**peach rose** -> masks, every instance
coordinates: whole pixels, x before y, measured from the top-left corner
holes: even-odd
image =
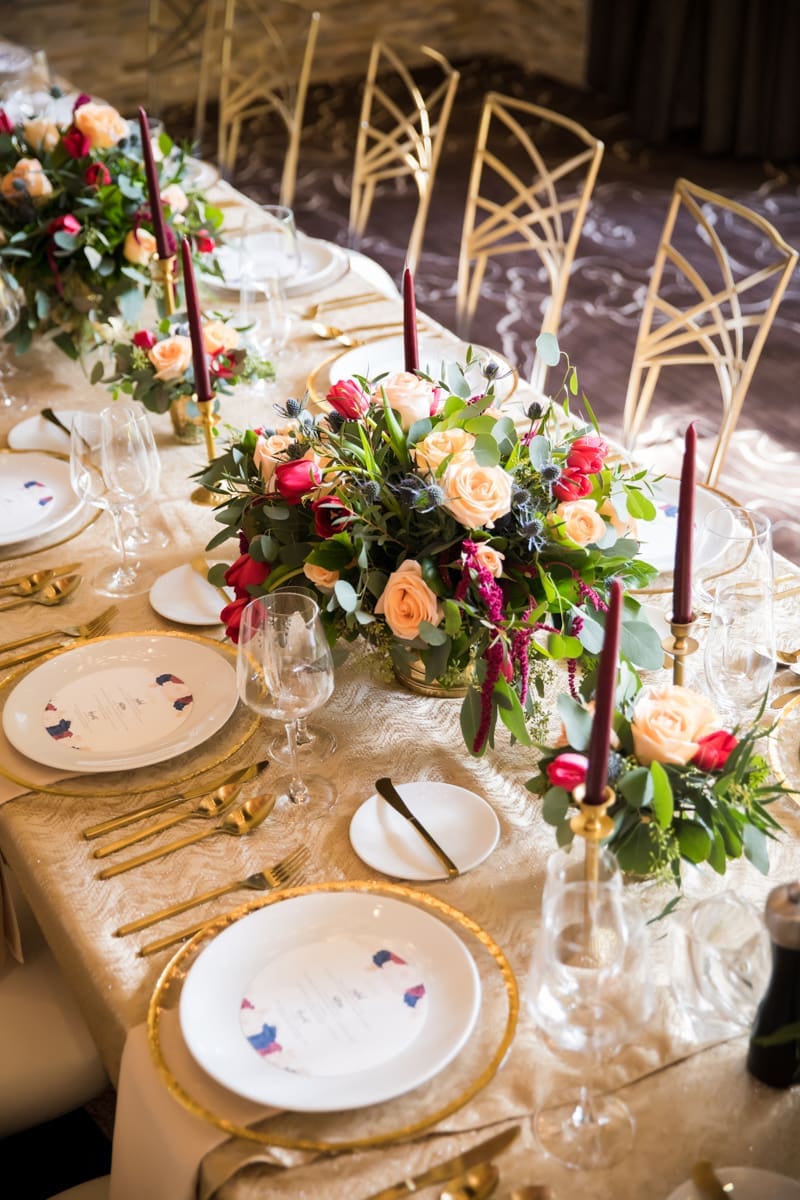
[[[128,123],[111,105],[89,102],[76,109],[73,119],[74,126],[89,139],[92,148],[108,148],[115,145],[123,138],[128,137],[130,132]]]
[[[619,537],[631,536],[635,538],[637,534],[637,528],[635,520],[626,514],[623,518],[620,517],[610,499],[605,499],[599,509],[600,514],[607,519]]]
[[[701,739],[718,727],[718,719],[709,698],[680,685],[664,684],[643,688],[635,703],[631,725],[635,754],[643,765],[648,765],[654,761],[684,765],[695,756]]]
[[[23,158],[18,160],[14,168],[0,180],[0,192],[8,200],[13,201],[24,194],[22,190],[15,186],[15,181],[21,181],[29,197],[33,199],[44,199],[52,193],[53,189],[51,183],[38,159]]]
[[[499,466],[481,466],[472,453],[468,451],[454,456],[442,477],[445,494],[444,507],[462,524],[468,528],[492,527],[495,520],[507,514],[511,507],[512,477]]]
[[[288,431],[279,432],[267,437],[259,436],[253,453],[254,463],[260,474],[265,485],[269,485],[272,480],[277,462],[284,461],[284,453],[296,440],[293,434]]]
[[[173,335],[158,342],[148,351],[148,357],[156,368],[155,377],[163,382],[173,381],[182,377],[192,360],[192,345],[189,337],[178,335]]]
[[[382,393],[385,393],[388,405],[398,414],[402,428],[405,432],[417,421],[428,417],[435,409],[439,389],[427,381],[409,372],[399,372],[389,376],[380,383],[373,394],[373,401],[381,402]]]
[[[60,130],[54,123],[43,118],[35,118],[24,123],[23,128],[24,137],[30,146],[37,152],[51,152],[56,146],[60,138]]]
[[[304,575],[316,586],[325,591],[332,591],[335,584],[339,578],[339,572],[309,563],[305,563],[303,569]]]
[[[444,459],[472,449],[476,438],[461,427],[455,427],[450,429],[435,430],[419,442],[413,450],[419,470],[435,474]]]
[[[504,554],[498,551],[488,543],[484,542],[477,543],[475,554],[475,558],[481,566],[496,578],[502,575],[504,558]]]
[[[123,255],[126,260],[137,265],[147,265],[157,251],[156,239],[149,231],[140,228],[136,230],[131,230],[126,236],[123,246]]]
[[[552,518],[561,536],[582,547],[602,541],[606,532],[605,524],[597,509],[596,501],[588,499],[581,499],[570,501],[563,501],[558,505]]]
[[[161,200],[168,205],[173,213],[182,214],[187,209],[189,202],[187,197],[182,188],[176,183],[172,183],[161,192]]]
[[[211,355],[221,350],[227,351],[236,349],[239,344],[239,334],[237,330],[221,321],[211,321],[202,325],[202,335],[205,351]]]
[[[420,622],[424,620],[435,626],[441,622],[443,614],[439,600],[423,579],[420,564],[414,560],[406,560],[390,575],[383,592],[374,608],[376,614],[385,616],[388,625],[394,635],[405,640],[413,640],[418,636]]]

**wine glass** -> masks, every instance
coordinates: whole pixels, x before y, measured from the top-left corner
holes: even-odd
[[[27,407],[27,396],[14,395],[14,391],[9,388],[8,380],[18,372],[9,357],[10,347],[4,339],[6,334],[13,330],[19,319],[24,300],[24,295],[20,286],[14,278],[4,270],[0,270],[0,407],[14,407],[19,411],[24,411]]]
[[[300,775],[297,748],[297,721],[323,705],[333,691],[333,661],[317,603],[306,594],[285,590],[255,598],[245,607],[240,627],[237,657],[237,675],[239,694],[244,703],[264,716],[284,722],[291,768],[290,774],[277,780],[278,805],[310,806],[312,814],[320,815],[335,804],[336,793],[331,781],[319,775]]]
[[[707,514],[700,529],[695,557],[694,580],[697,612],[710,612],[717,587],[759,579],[771,586],[774,580],[774,566],[771,522],[769,517],[758,510],[743,506],[730,505],[714,509]]]
[[[693,901],[684,920],[685,948],[689,971],[680,970],[679,976],[694,994],[687,999],[705,1025],[717,1018],[724,1028],[732,1024],[745,1031],[752,1025],[758,1004],[767,986],[771,968],[771,944],[762,910],[735,891],[727,890]]]
[[[296,744],[298,753],[305,762],[322,761],[334,753],[337,748],[337,742],[333,732],[315,723],[309,725],[307,716],[297,717],[296,726]],[[291,761],[290,751],[285,737],[279,735],[268,744],[268,755],[284,765],[290,765]],[[293,585],[291,589],[294,593],[308,597],[313,603],[318,603],[316,595],[310,589]]]
[[[133,501],[123,507],[130,523],[125,535],[126,548],[133,552],[163,549],[170,545],[170,538],[163,530],[149,527],[143,522],[143,512],[151,506],[153,495],[145,506]],[[149,420],[144,409],[130,409],[135,415],[135,419],[148,428],[142,432],[149,459],[150,471],[150,491],[157,496],[161,477],[161,462],[159,453],[152,433],[148,436]]]
[[[707,690],[724,722],[734,724],[753,724],[758,718],[776,669],[776,645],[772,580],[756,578],[717,585],[711,618],[704,645],[704,667]]]
[[[149,589],[152,579],[140,571],[138,561],[132,558],[126,545],[122,527],[122,512],[126,505],[145,496],[151,487],[152,434],[149,425],[137,420],[137,411],[126,405],[113,405],[99,412],[78,412],[73,419],[70,438],[70,475],[73,489],[80,498],[94,506],[108,511],[113,521],[113,544],[118,557],[118,562],[97,572],[92,581],[95,590],[104,595],[122,597],[139,594]]]
[[[263,205],[248,208],[243,215],[238,243],[240,292],[240,314],[243,321],[253,326],[252,335],[267,356],[272,358],[279,357],[285,348],[291,331],[291,319],[286,298],[286,285],[297,272],[300,260],[294,214],[290,207],[279,205]]]

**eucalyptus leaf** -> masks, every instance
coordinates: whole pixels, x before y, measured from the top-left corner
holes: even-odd
[[[340,579],[334,584],[334,594],[342,609],[346,612],[353,612],[359,607],[359,600],[356,591],[348,581]]]

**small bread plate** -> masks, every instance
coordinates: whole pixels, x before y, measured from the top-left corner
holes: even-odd
[[[298,245],[300,252],[300,263],[297,273],[284,285],[287,297],[299,296],[329,286],[347,273],[349,269],[349,258],[343,249],[327,241],[298,234]],[[239,264],[240,250],[233,240],[230,245],[221,245],[216,252],[216,257],[223,273],[223,279],[208,273],[203,273],[201,277],[206,285],[217,290],[238,293],[240,286],[240,269]]]
[[[11,448],[17,450],[34,450],[69,454],[70,446],[70,435],[39,414],[22,420],[9,431],[8,443]],[[60,410],[58,414],[60,420],[70,429],[76,410]]]
[[[37,763],[78,772],[126,770],[161,762],[200,745],[224,726],[236,707],[238,698],[235,669],[226,654],[188,635],[148,633],[115,635],[69,648],[28,671],[7,696],[2,712],[2,727],[11,745]]]
[[[471,870],[485,860],[497,845],[500,833],[499,820],[490,805],[477,794],[460,786],[437,781],[422,781],[398,784],[397,790],[412,812],[453,860],[462,873]],[[447,877],[440,861],[412,825],[392,808],[376,793],[368,798],[355,812],[350,825],[350,841],[357,855],[370,867],[392,877],[410,881],[432,881]]]
[[[751,1167],[714,1167],[715,1172],[719,1179],[724,1190],[731,1193],[732,1200],[792,1200],[800,1199],[800,1184],[788,1177],[769,1171]],[[694,1200],[699,1194],[693,1183],[688,1179],[669,1195],[666,1200]]]
[[[81,509],[82,503],[71,487],[69,462],[62,458],[36,451],[11,455],[4,458],[0,475],[0,546],[14,545],[36,536],[44,531],[56,530],[63,525]]]
[[[481,988],[476,964],[463,942],[444,922],[405,900],[347,891],[339,893],[290,896],[282,903],[251,911],[222,931],[202,950],[186,976],[179,1001],[179,1019],[186,1045],[196,1062],[216,1081],[246,1099],[295,1111],[334,1112],[380,1103],[406,1092],[429,1080],[451,1062],[471,1036],[480,1010]]]
[[[225,603],[218,589],[186,563],[172,569],[156,579],[149,592],[149,600],[153,609],[164,618],[179,624],[198,626],[220,625],[220,612]],[[233,589],[224,589],[231,601],[235,598]]]

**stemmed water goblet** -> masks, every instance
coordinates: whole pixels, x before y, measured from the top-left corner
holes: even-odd
[[[755,578],[717,585],[704,648],[704,669],[708,692],[724,722],[736,725],[753,725],[759,718],[776,669],[776,645],[772,578]]]
[[[757,580],[772,587],[774,580],[774,565],[771,520],[764,512],[744,506],[726,505],[714,509],[707,514],[698,532],[695,556],[694,583],[696,610],[698,614],[710,613],[717,590],[721,587]]]
[[[125,513],[129,520],[129,526],[125,535],[126,548],[133,552],[141,551],[145,552],[157,549],[163,549],[170,545],[170,537],[162,530],[149,527],[144,523],[143,514],[157,496],[161,477],[161,462],[157,446],[151,431],[143,430],[143,436],[148,453],[150,468],[150,503],[144,508],[137,502],[132,502],[124,506]],[[149,427],[149,422],[146,412],[142,409],[131,409],[137,421]]]
[[[284,723],[290,763],[290,773],[276,781],[279,806],[307,806],[311,815],[322,815],[335,803],[336,793],[331,781],[319,775],[300,774],[297,746],[297,721],[321,707],[333,692],[333,661],[318,606],[307,594],[284,590],[256,598],[245,607],[240,626],[237,654],[237,678],[240,698],[252,709],[264,716]]]
[[[334,753],[337,748],[336,738],[331,731],[315,723],[309,724],[307,716],[297,718],[295,730],[297,752],[303,761],[322,761]],[[291,765],[291,756],[287,738],[279,735],[268,744],[268,754],[283,765]],[[297,594],[307,596],[312,602],[317,603],[316,597],[311,590],[300,586],[293,586],[292,591]]]
[[[279,357],[285,348],[291,328],[291,319],[286,298],[286,287],[299,268],[300,257],[293,209],[282,205],[263,205],[246,210],[243,216],[239,239],[240,314],[244,322],[252,323],[254,340],[269,358]]]

